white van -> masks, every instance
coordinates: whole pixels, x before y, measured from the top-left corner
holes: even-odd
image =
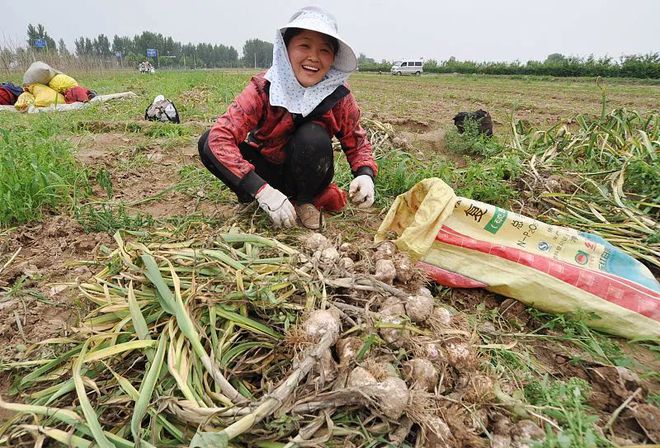
[[[395,61],[393,66],[391,68],[391,73],[394,75],[410,74],[413,75],[421,75],[423,71],[423,59],[405,59],[407,60]]]

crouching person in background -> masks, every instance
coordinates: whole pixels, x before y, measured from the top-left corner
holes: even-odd
[[[374,203],[374,180],[377,170],[370,143],[360,123],[360,111],[355,99],[345,84],[348,77],[357,67],[357,61],[352,48],[339,37],[335,18],[318,7],[306,7],[295,13],[288,24],[276,32],[273,54],[273,65],[267,72],[256,75],[210,130],[202,135],[198,144],[201,159],[207,169],[230,188],[243,204],[255,200],[276,226],[293,226],[298,222],[309,229],[318,229],[322,223],[319,209],[336,212],[346,205],[346,194],[333,183],[334,171],[332,137],[337,137],[355,176],[349,187],[349,199],[363,209]]]

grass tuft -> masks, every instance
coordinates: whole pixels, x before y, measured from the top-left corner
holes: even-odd
[[[0,140],[2,149],[0,151],[0,226],[4,227],[39,220],[47,211],[55,211],[66,205],[75,204],[75,196],[86,193],[88,182],[85,172],[75,161],[70,143],[56,137],[59,129],[47,118],[34,121],[30,128],[17,127],[11,130],[0,128]]]

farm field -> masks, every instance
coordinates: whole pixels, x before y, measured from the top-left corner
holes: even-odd
[[[264,308],[239,300],[229,304],[233,314],[216,315],[205,308],[218,300],[205,291],[200,304],[183,294],[207,347],[228,344],[240,337],[252,344],[234,357],[217,357],[240,392],[250,399],[273,390],[292,368],[290,360],[310,344],[297,339],[296,324],[313,309],[353,296],[345,288],[318,280],[314,271],[294,281],[296,269],[278,267],[277,258],[292,255],[271,241],[302,251],[303,229],[274,230],[255,205],[239,205],[234,196],[203,168],[197,155],[197,140],[248,82],[251,72],[201,71],[141,75],[131,72],[72,74],[81,84],[103,94],[133,90],[139,98],[99,104],[81,111],[37,114],[0,113],[0,169],[5,185],[0,213],[0,396],[4,401],[74,409],[82,405],[72,392],[47,401],[37,392],[76,376],[73,351],[84,339],[97,337],[99,351],[111,345],[103,334],[115,329],[113,344],[125,344],[134,311],[117,293],[133,284],[154,340],[167,328],[153,303],[143,296],[149,275],[135,272],[135,254],[147,246],[155,255],[169,289],[179,281],[162,263],[165,258],[180,261],[181,287],[219,292],[263,290],[286,291],[289,302]],[[411,77],[359,73],[351,76],[351,87],[358,100],[379,164],[375,206],[366,212],[352,207],[327,219],[324,235],[336,245],[349,242],[355,249],[356,272],[373,273],[374,234],[395,198],[426,177],[441,177],[456,193],[548,222],[600,233],[645,263],[658,278],[660,246],[658,173],[660,83],[649,81],[497,77],[452,75]],[[604,447],[659,443],[660,365],[658,341],[627,342],[589,329],[583,316],[549,315],[484,290],[451,289],[430,285],[436,303],[447,307],[455,320],[451,332],[442,334],[445,342],[455,336],[469,348],[469,360],[440,372],[441,397],[418,399],[433,406],[405,410],[404,417],[386,418],[370,405],[345,404],[343,396],[334,395],[335,408],[268,416],[257,430],[236,439],[234,446],[283,447],[306,427],[317,428],[303,438],[317,440],[317,446],[475,446]],[[182,337],[170,353],[188,353],[190,357],[164,362],[190,367],[191,392],[173,380],[156,388],[140,429],[155,446],[187,446],[197,428],[222,429],[232,419],[206,414],[201,417],[180,404],[197,400],[205,407],[221,406],[220,392],[205,401],[198,393],[206,388],[202,364]],[[117,378],[139,379],[156,352],[150,341],[135,349],[103,359],[117,372],[94,377],[90,366],[84,384],[104,430],[132,441],[132,405],[137,400]],[[29,411],[0,409],[0,446],[32,446],[43,434],[55,440],[63,434],[19,426],[29,424],[69,431],[70,425],[47,416],[32,418]],[[198,262],[173,253],[176,249],[214,247],[246,263],[257,252],[268,269],[251,275],[205,258],[216,274],[198,278],[183,268]],[[602,143],[600,156],[577,156],[568,149],[588,145],[589,135],[603,130],[583,117],[621,123],[615,138],[629,139],[641,128],[649,135],[648,153],[621,153],[609,139]],[[415,350],[404,344],[394,349],[365,329],[359,346],[361,361],[372,351],[401,371]],[[495,138],[456,134],[452,119],[457,112],[487,109],[494,121]],[[174,101],[182,120],[180,125],[145,122],[144,110],[158,93]],[[343,308],[343,338],[354,334],[347,322],[367,329],[375,318],[361,312],[372,300],[363,291],[354,293],[356,306]],[[621,208],[608,191],[589,190],[586,184],[610,185],[608,175],[621,169],[627,200]],[[352,177],[341,151],[337,151],[335,181],[345,190]],[[340,379],[319,383],[311,379],[296,392],[308,396],[324,393]],[[568,136],[576,143],[558,155],[548,156],[547,149]],[[408,293],[424,282],[417,272],[409,285],[398,285]],[[87,442],[98,439],[91,427],[75,433]],[[599,165],[605,151],[620,165]],[[22,175],[34,176],[31,188],[20,185]],[[256,234],[272,243],[257,243],[244,236]],[[645,224],[629,227],[629,215]],[[270,367],[260,371],[250,356]],[[529,168],[533,153],[543,161]],[[448,431],[437,429],[439,415]],[[254,304],[267,300],[257,293]],[[278,351],[276,340],[289,351]],[[327,267],[324,276],[338,272]],[[280,276],[268,281],[271,271]]]

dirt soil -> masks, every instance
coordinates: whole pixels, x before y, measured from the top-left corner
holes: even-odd
[[[86,310],[79,304],[76,283],[83,282],[104,267],[101,261],[102,249],[115,247],[114,239],[106,233],[86,233],[74,218],[66,216],[48,216],[41,224],[16,227],[0,235],[0,253],[7,266],[0,268],[0,286],[11,289],[0,302],[0,361],[20,361],[30,346],[51,338],[69,336]],[[89,133],[72,137],[79,161],[94,170],[104,167],[111,175],[116,199],[132,205],[131,212],[139,212],[158,218],[188,215],[199,212],[216,218],[222,223],[236,215],[237,204],[219,204],[206,200],[203,191],[195,197],[176,191],[167,191],[183,166],[198,163],[196,137],[186,137],[183,144],[172,147],[163,139],[148,137],[138,132],[126,132],[125,126],[101,122],[88,126]],[[594,390],[589,402],[605,421],[618,406],[640,388],[639,396],[647,396],[660,390],[654,374],[642,379],[630,372],[593,362],[576,364],[572,362],[579,354],[566,345],[524,341],[536,356],[543,371],[561,378],[576,376],[589,381]],[[387,110],[390,103],[391,112],[374,112],[371,117],[392,124],[402,137],[426,153],[441,154],[460,166],[463,158],[447,151],[443,145],[445,133],[452,116],[459,108],[459,102],[426,103],[402,119],[399,105],[405,98],[414,103],[424,92],[413,93],[403,89],[398,99],[375,97],[361,98],[367,111],[374,102],[382,100],[377,110]],[[480,290],[454,290],[447,301],[459,311],[469,314],[489,310],[499,310],[508,323],[521,329],[532,328],[534,322],[522,304]],[[657,408],[638,404],[623,410],[613,429],[626,441],[639,442],[644,434],[658,443]],[[642,349],[625,347],[631,356],[657,375],[660,368],[658,357]],[[383,217],[378,212],[348,217],[360,228],[375,229]],[[567,106],[550,103],[541,120],[555,121]],[[506,104],[497,104],[493,114],[496,127],[504,128]],[[6,396],[10,383],[7,372],[0,372],[0,395]],[[541,105],[528,105],[518,110],[523,117],[538,114]],[[485,96],[473,100],[473,109],[487,105]],[[355,242],[372,245],[367,232],[361,232],[364,237]],[[101,199],[105,194],[100,186],[95,184],[93,193]],[[356,84],[364,88],[372,81],[364,80]],[[329,232],[330,237],[340,237],[336,229]],[[479,327],[473,330],[478,333],[492,330]],[[162,197],[144,201],[163,191]],[[0,422],[8,415],[0,413]]]

